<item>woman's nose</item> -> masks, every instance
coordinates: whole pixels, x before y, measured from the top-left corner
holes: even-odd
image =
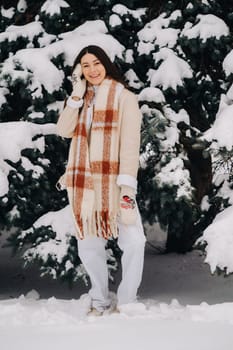
[[[90,66],[90,72],[94,72],[95,70],[95,66],[93,65],[94,66]]]

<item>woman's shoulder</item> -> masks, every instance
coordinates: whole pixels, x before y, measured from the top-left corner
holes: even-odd
[[[124,87],[121,93],[120,98],[120,99],[122,103],[125,101],[137,101],[137,97],[136,94],[131,91],[127,88]]]

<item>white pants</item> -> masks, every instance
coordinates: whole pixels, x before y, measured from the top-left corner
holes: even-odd
[[[135,225],[125,225],[118,222],[119,235],[118,240],[118,244],[123,253],[121,261],[122,267],[122,279],[117,292],[117,302],[118,306],[128,303],[135,302],[138,288],[141,283],[144,259],[145,238],[140,215],[138,212],[138,218]],[[92,302],[92,306],[98,309],[101,309],[110,305],[111,301],[109,297],[107,259],[105,247],[106,241],[103,237],[88,236],[82,240],[78,240],[78,249],[80,258],[90,278],[91,284],[91,288],[89,292]]]

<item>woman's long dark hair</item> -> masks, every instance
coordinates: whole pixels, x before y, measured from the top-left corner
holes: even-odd
[[[109,57],[103,49],[98,46],[94,45],[90,45],[88,46],[83,48],[79,53],[75,59],[74,62],[71,72],[71,74],[72,74],[77,64],[80,63],[83,56],[88,53],[95,55],[103,65],[106,71],[106,76],[107,76],[121,83],[125,86],[126,86],[126,84],[119,70],[116,66],[110,59]]]

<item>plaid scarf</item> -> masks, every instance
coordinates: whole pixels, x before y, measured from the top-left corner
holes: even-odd
[[[96,96],[91,129],[88,131],[88,123],[87,112],[94,95],[93,87],[89,87],[85,95],[83,108],[80,114],[77,126],[71,143],[68,164],[66,172],[66,184],[69,200],[76,223],[78,238],[82,239],[87,235],[91,235],[101,236],[107,239],[112,236],[116,237],[118,233],[116,219],[118,210],[119,194],[119,189],[116,183],[116,179],[119,172],[119,135],[118,114],[119,92],[123,90],[123,85],[111,79],[105,79],[99,87]]]

